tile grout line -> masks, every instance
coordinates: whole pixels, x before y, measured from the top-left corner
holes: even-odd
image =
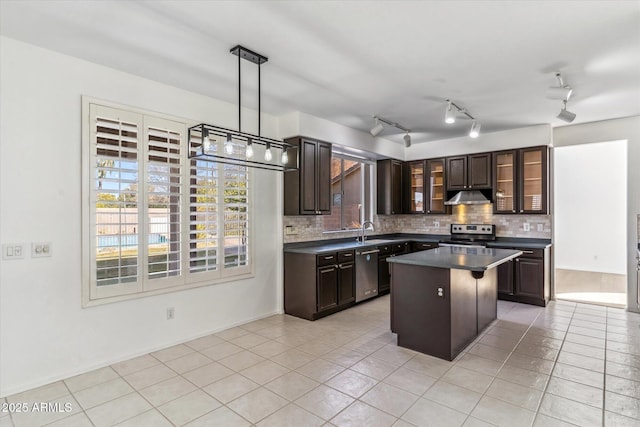
[[[550,372],[548,381],[546,383],[540,400],[538,403],[536,410],[536,415],[534,418],[534,424],[535,420],[538,416],[542,402],[547,392],[549,384],[553,377],[553,373],[555,370],[557,364],[557,360],[560,356],[561,351],[564,346],[567,334],[573,320],[573,318],[577,309],[577,303],[573,308],[569,323],[566,330],[559,350],[557,355],[554,359],[552,368]],[[558,418],[548,415],[546,415],[557,420]],[[559,420],[561,421],[573,424],[564,420]]]

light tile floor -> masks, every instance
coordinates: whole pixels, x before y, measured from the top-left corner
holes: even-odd
[[[3,407],[33,408],[33,403],[52,402],[43,412],[0,412],[0,426],[225,426],[478,426],[640,426],[640,315],[614,308],[555,301],[545,308],[500,301],[498,318],[467,350],[451,363],[395,346],[396,338],[389,330],[389,296],[385,296],[317,321],[311,322],[280,314],[2,399]]]

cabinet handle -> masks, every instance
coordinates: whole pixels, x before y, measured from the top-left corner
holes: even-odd
[[[516,212],[515,208],[514,210],[512,210],[513,213],[517,213]]]
[[[517,259],[514,261],[519,262],[520,262],[520,259]]]
[[[330,260],[334,258],[334,256],[325,256],[324,259],[326,260]]]
[[[346,253],[348,254],[343,254],[344,257],[351,257],[354,255],[351,253]]]
[[[427,213],[431,213],[430,209],[429,211],[428,209]]]
[[[535,253],[533,251],[523,250],[522,252],[525,254],[531,254]]]
[[[525,212],[521,209],[520,212],[521,213]]]

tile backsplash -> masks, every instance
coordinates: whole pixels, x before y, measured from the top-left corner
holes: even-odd
[[[492,210],[492,205],[454,205],[452,215],[374,215],[374,232],[367,232],[367,235],[398,233],[449,234],[450,223],[487,223],[496,224],[496,233],[498,237],[542,238],[551,239],[551,215],[493,215]],[[351,237],[357,237],[357,232],[353,231],[347,232],[323,233],[323,216],[285,216],[283,223],[285,231],[288,225],[295,228],[297,234],[284,234],[284,243],[288,243]],[[530,231],[524,231],[525,223],[529,224]],[[538,231],[541,227],[542,231]]]

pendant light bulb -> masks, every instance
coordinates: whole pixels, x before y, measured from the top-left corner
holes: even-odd
[[[209,137],[209,134],[207,130],[205,130],[204,133],[203,141],[202,145],[203,149],[203,153],[205,153],[210,150],[211,144]]]
[[[264,157],[265,161],[271,161],[273,157],[272,155],[270,143],[267,143]]]
[[[227,134],[227,138],[225,144],[225,152],[230,155],[231,154],[233,154],[233,147],[231,134]]]
[[[289,158],[288,160],[288,156],[287,149],[283,149],[282,155],[281,158],[281,163],[284,164],[288,164]]]
[[[471,129],[469,135],[472,138],[476,138],[479,136],[479,132],[481,127],[481,124],[475,121],[473,121]]]
[[[455,122],[455,114],[451,101],[449,101],[448,104],[445,114],[445,123],[450,124],[456,123]]]
[[[407,148],[411,146],[411,137],[408,131],[403,138],[405,143],[405,145]]]
[[[246,157],[248,158],[252,158],[254,154],[253,145],[252,147],[252,142],[251,138],[248,138],[247,142],[246,153]]]

